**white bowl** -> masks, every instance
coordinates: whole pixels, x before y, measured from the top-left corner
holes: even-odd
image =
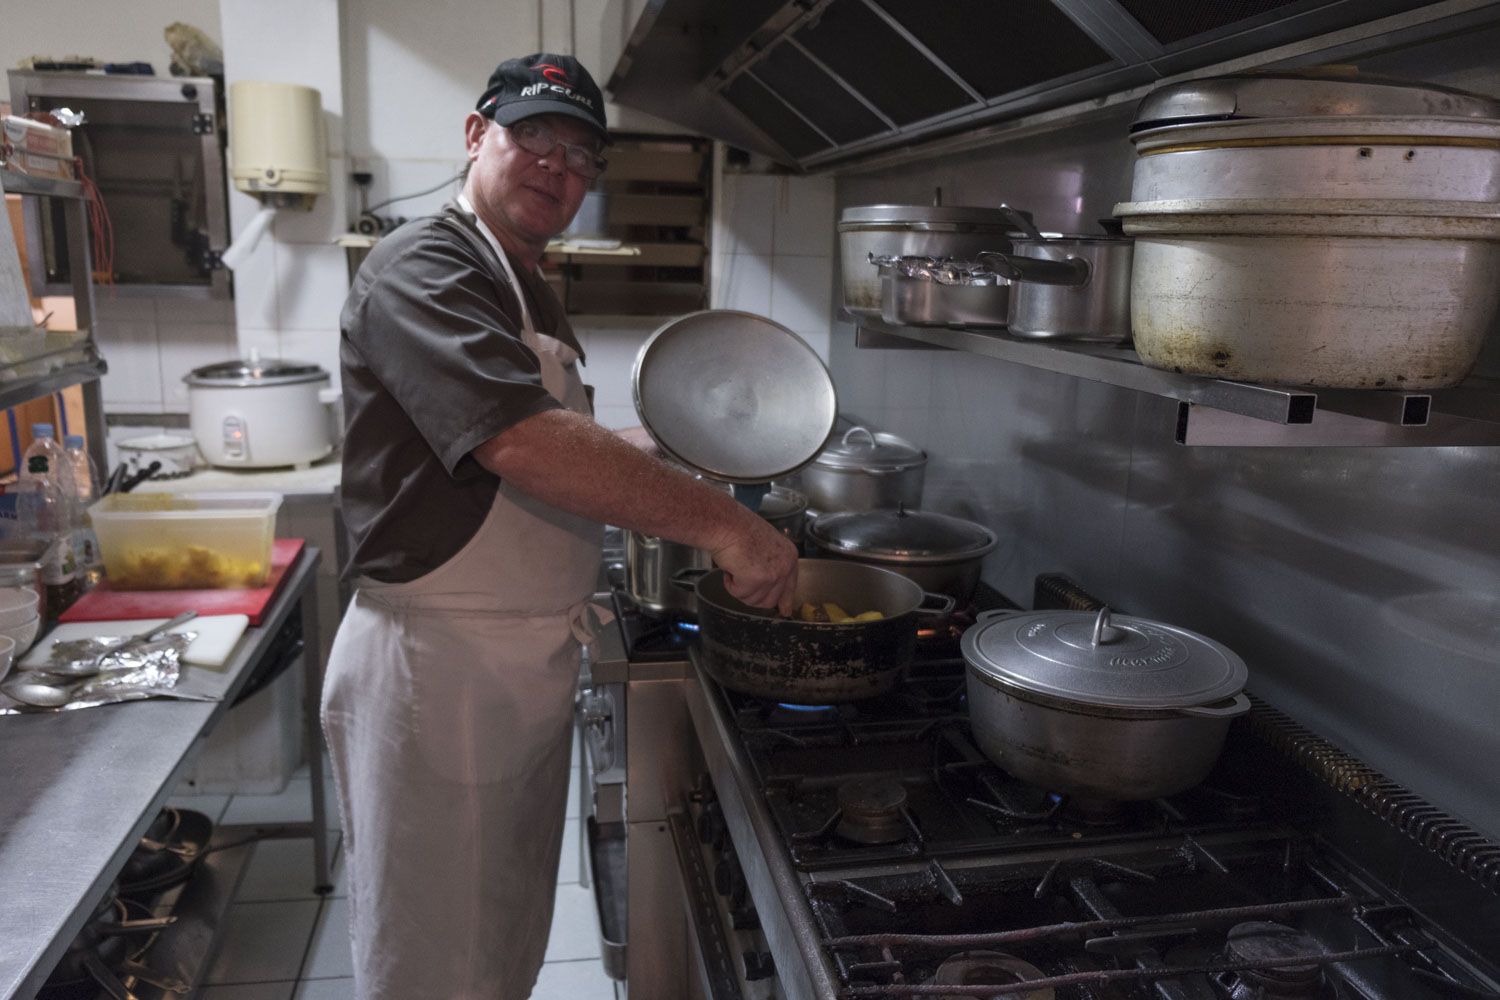
[[[39,614],[40,602],[37,591],[28,587],[0,587],[0,628],[23,623]]]
[[[30,649],[35,641],[40,630],[41,621],[39,617],[35,617],[28,621],[17,625],[11,625],[0,627],[0,636],[6,636],[14,641],[14,655],[18,657]]]
[[[13,659],[17,653],[17,642],[8,635],[0,635],[0,676],[4,676],[9,670]]]

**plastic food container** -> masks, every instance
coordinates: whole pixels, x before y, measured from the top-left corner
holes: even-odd
[[[249,588],[263,585],[269,577],[276,516],[282,495],[268,492],[221,493],[183,493],[112,494],[97,502],[89,512],[105,564],[105,574],[113,590],[207,589]]]

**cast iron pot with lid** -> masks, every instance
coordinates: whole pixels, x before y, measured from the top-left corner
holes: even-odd
[[[970,602],[979,583],[984,558],[998,545],[998,537],[985,526],[956,517],[901,507],[889,509],[831,514],[819,518],[808,528],[808,536],[818,555],[880,566],[906,576],[927,591],[947,595],[963,606]]]
[[[851,614],[878,611],[885,617],[871,622],[812,623],[781,617],[776,610],[755,608],[738,601],[726,590],[723,571],[716,569],[701,577],[696,584],[701,666],[726,689],[774,701],[802,705],[822,705],[854,701],[887,693],[901,681],[915,647],[919,611],[929,607],[933,613],[946,614],[955,606],[951,598],[927,594],[913,581],[882,568],[844,561],[804,559],[799,562],[796,604],[834,602]]]
[[[1175,794],[1199,784],[1218,760],[1231,719],[1248,711],[1246,664],[1234,653],[1217,642],[1187,630],[1139,618],[1112,615],[1107,608],[1097,613],[1072,611],[986,612],[962,637],[971,725],[977,744],[994,762],[1017,778],[1053,791],[1091,800],[1135,801]]]
[[[183,378],[189,389],[190,428],[207,462],[224,467],[257,468],[307,465],[328,455],[340,440],[342,422],[340,390],[332,388],[329,373],[316,364],[287,360],[262,360],[253,350],[249,357],[200,367]]]
[[[810,508],[820,513],[895,508],[903,504],[914,507],[920,504],[928,455],[925,451],[903,438],[884,432],[873,432],[862,426],[855,426],[824,448],[800,474],[799,481]]]

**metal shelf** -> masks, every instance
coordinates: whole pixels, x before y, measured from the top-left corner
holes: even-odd
[[[1500,446],[1500,380],[1473,379],[1458,388],[1425,392],[1370,390],[1312,390],[1242,383],[1163,371],[1145,366],[1131,348],[1113,345],[1019,339],[1003,332],[931,327],[898,327],[861,317],[856,328],[856,347],[879,349],[950,349],[983,355],[1003,361],[1177,400],[1179,407],[1174,439],[1180,444],[1224,446],[1371,447]]]
[[[59,365],[43,374],[16,375],[12,380],[4,380],[14,369],[0,366],[0,409],[9,408],[72,386],[96,380],[107,373],[106,362],[92,351],[92,344],[79,344],[78,354],[87,354],[89,357],[69,359],[58,356]],[[46,363],[47,359],[29,359],[18,367],[25,368]]]
[[[77,181],[40,177],[21,173],[0,167],[0,187],[8,194],[25,194],[82,200],[86,197],[81,183]]]

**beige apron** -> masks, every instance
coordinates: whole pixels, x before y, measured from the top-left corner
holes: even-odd
[[[402,585],[362,582],[338,630],[324,683],[323,720],[339,794],[349,881],[356,996],[361,1000],[521,1000],[529,996],[544,959],[553,907],[568,782],[571,710],[582,642],[588,642],[588,606],[600,566],[601,526],[536,501],[503,483],[486,518],[470,542],[440,568]],[[524,295],[502,250],[494,246],[523,307],[523,340],[540,358],[543,386],[575,412],[591,412],[570,346],[533,330]]]

